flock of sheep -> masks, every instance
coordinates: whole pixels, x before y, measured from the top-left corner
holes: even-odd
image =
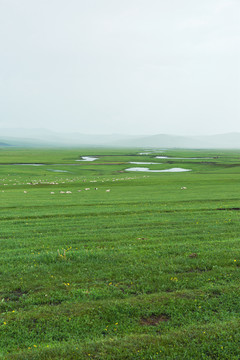
[[[72,194],[72,191],[68,190],[66,191],[62,191],[62,190],[58,192],[61,194]],[[90,188],[86,188],[84,189],[85,191],[92,190]],[[110,191],[110,189],[107,189],[104,191],[109,193]],[[25,190],[24,189],[23,193],[26,194],[29,192]],[[50,194],[52,194],[52,195],[56,193],[53,191],[51,191]],[[98,190],[98,188],[94,188],[94,190]],[[78,190],[76,191],[80,192],[83,190]]]

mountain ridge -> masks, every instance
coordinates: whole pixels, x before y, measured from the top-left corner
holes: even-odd
[[[223,134],[205,135],[192,135],[194,136],[184,135],[159,134],[151,135],[136,135],[106,134],[101,135],[93,134],[85,134],[74,132],[65,133],[65,134],[45,129],[27,129],[19,128],[17,129],[0,129],[0,146],[31,147],[85,147],[96,146],[117,147],[132,147],[139,148],[144,147],[157,148],[196,148],[202,149],[207,148],[240,149],[240,133],[236,132],[231,132]]]

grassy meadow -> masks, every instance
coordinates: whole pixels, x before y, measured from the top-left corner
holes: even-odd
[[[218,359],[235,360],[240,359],[240,292],[239,285],[240,253],[239,249],[240,229],[240,150],[198,150],[92,149],[22,149],[0,148],[0,204],[1,208],[0,259],[0,358],[9,360],[42,359],[94,359],[101,360],[124,359]],[[192,170],[187,172],[135,172],[125,171],[131,167],[147,167],[152,170],[163,170],[173,168],[182,168]],[[98,157],[96,161],[79,161],[83,156]],[[128,162],[153,162],[157,164],[130,164]],[[168,158],[155,158],[164,155]]]

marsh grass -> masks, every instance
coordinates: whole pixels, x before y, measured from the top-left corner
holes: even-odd
[[[155,156],[165,154],[156,152],[149,155],[138,155],[140,150],[48,150],[2,149],[0,153],[1,158],[0,195],[1,221],[0,244],[0,356],[5,359],[233,359],[239,359],[239,266],[240,151],[202,151],[168,150],[165,155],[176,157],[209,157],[214,159],[198,160],[177,160],[161,159],[161,165],[148,165],[151,169],[188,166],[192,171],[188,173],[133,173],[124,173],[129,161],[152,161]],[[18,163],[33,163],[60,164],[58,168],[72,173],[51,173],[43,166],[36,167],[12,165]],[[96,155],[100,158],[95,162],[72,164],[74,160],[85,155]]]

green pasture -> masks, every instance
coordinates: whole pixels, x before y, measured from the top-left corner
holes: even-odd
[[[94,359],[98,360],[131,359],[218,359],[235,360],[240,359],[240,296],[239,281],[240,253],[239,249],[240,227],[240,150],[224,150],[98,149],[25,149],[1,148],[0,156],[0,358],[9,360],[42,359]],[[135,172],[125,171],[131,167],[146,167],[152,170],[164,170],[174,168],[182,168],[192,170],[187,172]],[[83,156],[98,157],[96,161],[81,161]],[[153,162],[157,164],[132,164],[128,162]],[[160,160],[155,156],[167,156]]]

